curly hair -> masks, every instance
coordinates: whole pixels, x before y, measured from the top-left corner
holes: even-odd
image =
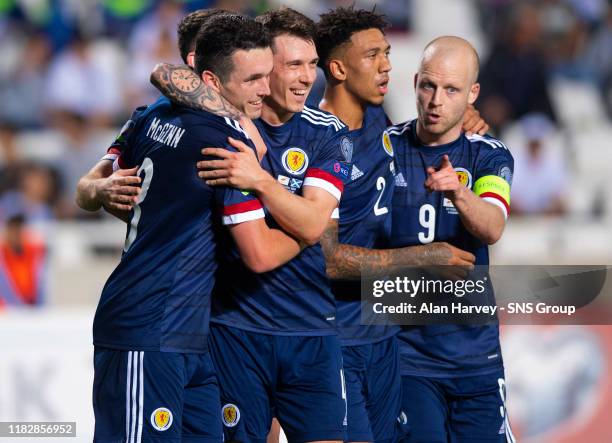
[[[314,21],[296,10],[287,7],[283,7],[278,9],[269,11],[263,14],[258,16],[255,20],[263,25],[270,34],[272,39],[282,34],[286,34],[298,37],[307,40],[311,40],[314,42],[316,35],[316,25]]]
[[[229,11],[216,8],[210,8],[208,9],[201,9],[193,12],[185,16],[180,22],[177,30],[179,51],[182,59],[187,65],[187,55],[191,52],[195,50],[196,37],[199,30],[210,18],[220,14],[233,14]]]
[[[355,33],[370,29],[377,29],[384,33],[385,29],[390,25],[383,14],[379,14],[372,10],[339,7],[321,15],[320,20],[316,26],[316,36],[315,40],[317,51],[319,55],[319,65],[324,71],[327,77],[329,75],[328,66],[329,60],[333,52],[339,47],[350,41],[351,36]]]
[[[233,69],[232,55],[239,50],[249,50],[259,48],[265,48],[270,46],[270,36],[262,24],[246,16],[237,14],[219,14],[206,21],[196,36],[195,67],[197,74],[201,75],[203,71],[208,70],[215,73],[222,82],[226,81]]]

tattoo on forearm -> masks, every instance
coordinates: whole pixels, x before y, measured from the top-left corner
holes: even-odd
[[[425,266],[446,265],[451,257],[449,249],[441,244],[434,244],[393,249],[371,249],[345,244],[339,244],[338,239],[338,226],[330,224],[322,236],[320,241],[326,260],[328,278],[335,280],[358,280],[364,275],[371,277],[379,277],[401,271],[402,267],[413,266]]]
[[[223,117],[227,117],[238,120],[242,117],[242,113],[232,105],[213,89],[205,85],[202,81],[188,65],[173,65],[165,63],[160,63],[152,70],[150,81],[159,91],[175,103],[189,107],[210,112]]]

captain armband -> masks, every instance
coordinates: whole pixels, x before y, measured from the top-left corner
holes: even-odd
[[[491,203],[499,207],[503,210],[506,220],[510,211],[510,186],[508,182],[499,176],[491,175],[480,177],[473,186],[473,192],[482,199]]]

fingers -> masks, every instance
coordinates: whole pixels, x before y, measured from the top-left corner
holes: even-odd
[[[206,184],[208,184],[210,186],[231,186],[229,179],[223,178],[222,179],[206,180]]]
[[[131,195],[113,194],[109,197],[109,204],[122,204],[127,205],[131,207],[133,205],[137,203],[138,199],[137,197]]]
[[[458,188],[458,180],[456,176],[448,176],[430,176],[425,182],[425,188],[431,192],[436,191],[452,191]]]
[[[136,196],[140,194],[141,189],[140,187],[132,186],[120,186],[117,188],[115,188],[111,191],[119,195]]]
[[[201,150],[201,153],[206,156],[211,156],[218,157],[224,159],[230,159],[235,158],[236,154],[236,153],[233,152],[223,148],[213,148],[209,147]]]
[[[204,160],[202,161],[198,161],[196,165],[198,169],[202,170],[209,169],[226,169],[231,167],[231,160]]]
[[[127,169],[118,169],[114,174],[121,176],[134,176],[136,175],[139,168],[138,166],[135,167]],[[138,177],[133,177],[138,179],[138,182],[140,182],[140,178]]]
[[[475,132],[476,132],[476,127],[478,126],[480,118],[479,115],[475,114],[466,114],[466,118],[464,119],[462,127],[466,133],[467,134],[471,134]]]
[[[123,186],[136,185],[140,184],[141,180],[141,178],[137,176],[120,176],[118,177],[113,177],[112,180],[112,184],[116,186]],[[129,186],[133,188],[139,188],[136,186]]]
[[[480,135],[484,135],[488,133],[490,128],[490,126],[483,120],[484,125],[476,132]]]
[[[242,141],[235,139],[231,137],[228,137],[228,139],[229,143],[239,151],[242,152],[252,151],[252,149]]]
[[[230,172],[228,170],[224,169],[215,169],[211,170],[209,170],[203,171],[201,170],[198,172],[198,176],[203,179],[207,180],[211,179],[226,178],[230,176]]]
[[[445,169],[452,168],[452,164],[451,163],[448,155],[446,154],[445,154],[442,159],[440,166],[440,169]]]
[[[109,203],[105,205],[105,206],[111,209],[113,209],[123,211],[131,211],[133,207],[132,205],[128,205],[113,203]]]
[[[476,258],[473,254],[467,251],[465,251],[461,249],[455,248],[456,250],[456,254],[459,258],[461,260],[470,263],[474,263]]]

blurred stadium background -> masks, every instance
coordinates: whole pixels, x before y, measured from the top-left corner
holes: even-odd
[[[100,157],[134,107],[154,100],[158,95],[147,79],[156,61],[180,62],[176,45],[176,24],[186,12],[204,7],[217,7],[254,14],[285,4],[314,17],[330,8],[354,3],[340,0],[219,0],[0,0],[0,225],[0,421],[77,421],[78,441],[91,441],[93,422],[91,406],[92,353],[91,322],[102,285],[118,261],[125,226],[106,215],[81,212],[74,204],[75,183]],[[612,0],[381,0],[353,2],[359,7],[374,7],[387,14],[392,24],[388,37],[392,45],[391,91],[384,105],[395,123],[415,117],[412,79],[421,49],[433,37],[448,34],[461,35],[473,43],[481,55],[482,94],[476,106],[515,156],[513,212],[502,240],[493,249],[493,264],[612,264],[612,86]],[[604,326],[535,326],[504,326],[503,344],[507,371],[508,407],[515,434],[524,442],[612,442],[610,411],[612,404],[612,328]]]

